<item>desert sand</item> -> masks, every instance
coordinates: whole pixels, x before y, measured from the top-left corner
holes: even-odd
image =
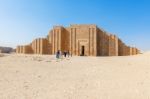
[[[45,55],[44,56],[38,55],[24,55],[10,54],[0,55],[0,99],[150,99],[150,53],[148,52],[143,54],[132,56],[108,57],[80,57],[76,56],[60,60],[55,60],[55,56],[51,56]]]

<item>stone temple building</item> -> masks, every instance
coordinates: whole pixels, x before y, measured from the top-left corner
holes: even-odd
[[[71,55],[82,56],[120,56],[135,55],[140,53],[140,51],[136,48],[127,46],[127,45],[120,40],[117,36],[110,34],[109,34],[100,28],[99,28],[95,25],[78,25],[74,24],[76,25],[71,25],[68,27],[58,26],[54,26],[52,30],[50,30],[48,36],[45,38],[40,38],[33,40],[30,44],[21,46],[17,46],[16,51],[16,53],[29,54],[55,54],[58,50],[65,51],[69,51]]]

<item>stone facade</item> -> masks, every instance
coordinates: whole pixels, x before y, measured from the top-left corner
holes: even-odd
[[[51,54],[51,46],[48,40],[49,39],[43,38],[37,38],[39,39],[35,39],[31,44],[23,46],[17,46],[16,51],[17,53],[30,54]]]
[[[85,56],[120,56],[135,55],[140,53],[140,51],[136,48],[130,47],[124,44],[117,36],[110,34],[107,33],[103,30],[99,28],[95,25],[70,25],[70,27],[56,26],[54,26],[52,30],[51,30],[46,38],[43,38],[35,39],[31,44],[23,46],[19,46],[16,48],[16,52],[18,53],[31,54],[54,54],[59,50],[63,51],[61,52],[68,51],[70,52],[70,54],[80,56],[80,55]]]
[[[35,39],[30,45],[31,49],[32,49],[32,53],[37,54],[51,54],[51,48],[49,47],[51,47],[49,42],[48,39],[44,38],[37,38],[39,39]]]

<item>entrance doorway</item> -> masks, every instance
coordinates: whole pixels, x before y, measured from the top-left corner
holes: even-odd
[[[81,46],[81,56],[85,56],[85,46]]]

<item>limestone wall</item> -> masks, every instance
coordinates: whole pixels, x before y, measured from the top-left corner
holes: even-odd
[[[120,40],[119,41],[119,45],[118,49],[119,53],[118,52],[119,56],[126,56],[139,54],[137,52],[137,49],[126,45]]]
[[[118,56],[118,38],[114,35],[110,35],[109,38],[109,56]]]
[[[140,53],[140,51],[136,48],[130,47],[128,46],[124,43],[116,36],[111,34],[109,34],[102,29],[97,27],[97,26],[92,24],[88,25],[80,25],[76,24],[74,25],[70,25],[70,27],[54,26],[52,30],[50,30],[47,37],[45,38],[40,38],[33,40],[33,42],[31,44],[23,46],[17,46],[16,51],[16,53],[20,53],[41,54],[54,54],[59,50],[63,52],[65,51],[69,51],[72,55],[76,55],[95,56],[120,56],[135,55]]]
[[[50,51],[51,47],[50,49],[51,46],[48,40],[44,38],[37,38],[39,39],[35,39],[32,43],[31,46],[34,54],[51,54],[51,49]]]
[[[20,49],[18,45],[16,48],[16,53],[20,53]]]
[[[27,54],[32,54],[33,53],[32,49],[30,45],[24,45],[26,46],[22,46],[22,53]]]
[[[125,45],[119,38],[118,43],[118,55],[120,56],[124,56],[124,51]]]
[[[133,47],[132,48],[132,55],[140,54],[137,48]]]
[[[98,38],[97,36],[98,42],[98,46],[97,44],[98,52],[98,56],[108,56],[109,54],[109,35],[105,32],[100,29],[98,29]]]
[[[51,33],[52,33],[51,36],[52,52],[52,54],[55,54],[58,50],[62,50],[62,42],[63,44],[62,39],[63,27],[59,26],[55,26],[57,27],[54,27]]]
[[[89,56],[97,56],[97,27],[94,25],[71,25],[70,28],[70,41],[69,45],[70,49],[69,49],[72,54],[75,55],[82,55],[84,52],[84,55]]]
[[[24,53],[23,52],[23,46],[17,46],[16,51],[18,54]]]
[[[51,45],[47,39],[43,38],[39,38],[34,40],[33,41],[31,44],[22,46],[17,46],[16,51],[16,53],[29,54],[51,54]]]

